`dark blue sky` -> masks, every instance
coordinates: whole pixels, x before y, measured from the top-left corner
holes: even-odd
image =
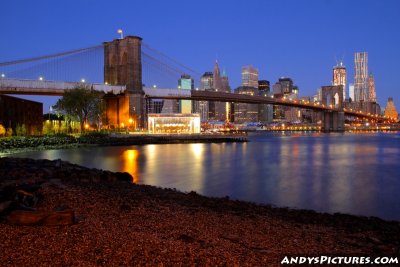
[[[331,84],[332,68],[336,63],[334,58],[343,59],[348,71],[348,82],[354,82],[354,52],[368,51],[369,55],[369,69],[375,77],[378,102],[385,108],[388,96],[394,97],[395,103],[400,108],[400,86],[398,81],[400,74],[400,0],[300,0],[258,1],[254,0],[242,1],[172,1],[132,1],[105,1],[97,0],[41,1],[3,0],[0,5],[1,17],[0,62],[52,53],[100,44],[118,37],[116,30],[123,27],[125,35],[140,35],[146,43],[201,73],[212,70],[216,57],[229,76],[232,89],[240,85],[240,71],[242,66],[250,64],[259,69],[260,79],[268,79],[274,84],[280,76],[290,76],[300,88],[300,95],[314,95],[318,86]],[[53,98],[40,98],[48,104],[57,101]]]

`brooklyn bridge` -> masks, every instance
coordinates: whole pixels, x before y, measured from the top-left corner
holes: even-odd
[[[195,77],[199,75],[194,71],[170,58],[143,42],[142,38],[137,36],[127,36],[124,38],[118,39],[95,46],[61,53],[0,63],[0,72],[8,74],[2,74],[0,80],[0,94],[58,96],[62,96],[66,90],[72,89],[83,84],[93,90],[105,92],[104,98],[107,104],[107,113],[110,114],[109,124],[119,125],[120,121],[126,121],[130,118],[134,118],[138,127],[145,127],[149,101],[153,99],[207,101],[234,103],[265,104],[312,110],[321,114],[322,122],[321,126],[323,131],[344,131],[345,118],[350,117],[365,119],[380,122],[389,122],[393,119],[361,110],[349,109],[344,106],[343,91],[343,86],[322,87],[322,100],[318,102],[254,95],[209,91],[195,89],[191,90],[184,90],[170,86],[151,86],[155,84],[168,84],[167,80],[173,78],[176,82],[182,73],[192,73]],[[92,67],[84,67],[87,62],[103,70],[103,81],[96,83],[90,82],[83,79],[76,79],[83,68],[90,76]]]

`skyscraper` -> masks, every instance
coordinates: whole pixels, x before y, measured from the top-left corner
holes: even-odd
[[[209,117],[208,118],[209,108],[209,102],[207,101],[193,101],[193,109],[195,113],[199,113],[200,115],[201,121],[207,121]],[[211,72],[206,72],[202,75],[201,79],[201,83],[200,90],[211,90],[213,87],[213,73]]]
[[[350,100],[355,101],[354,85],[355,84],[350,83],[349,86],[349,99],[352,99]]]
[[[178,83],[178,88],[181,90],[193,90],[194,88],[194,80],[189,76],[191,75],[183,74],[179,80]],[[190,100],[180,100],[179,103],[179,109],[180,113],[192,113],[192,101]]]
[[[215,90],[216,91],[221,91],[221,78],[220,71],[218,63],[218,61],[216,60],[213,71],[213,87]]]
[[[368,86],[369,94],[368,98],[370,102],[375,102],[377,101],[376,96],[375,86],[374,77],[371,72],[368,78]]]
[[[224,70],[221,76],[221,91],[224,92],[230,93],[231,89],[229,83],[229,79],[225,71]]]
[[[355,100],[356,102],[363,101],[368,101],[369,94],[368,89],[368,53],[366,52],[359,52],[355,53],[355,72],[354,83],[355,81],[354,88]]]
[[[264,104],[259,104],[258,107],[258,115],[259,121],[263,123],[267,123],[272,121],[273,107],[272,105]],[[264,96],[265,97],[269,96],[270,92],[270,82],[267,80],[259,80],[258,91],[260,96]]]
[[[347,98],[346,97],[346,69],[342,62],[341,62],[334,67],[333,68],[333,85],[342,85],[343,87],[343,99]]]
[[[252,66],[246,66],[242,67],[242,86],[246,86],[256,88],[258,88],[258,69]]]

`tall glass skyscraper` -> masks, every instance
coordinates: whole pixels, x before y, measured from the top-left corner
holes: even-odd
[[[355,68],[354,89],[354,93],[355,99],[353,99],[357,102],[362,101],[367,101],[369,100],[368,79],[368,53],[366,52],[359,52],[355,53]]]
[[[183,74],[179,80],[178,83],[178,89],[183,90],[193,90],[194,88],[194,80],[189,76],[191,75]],[[192,101],[190,100],[180,100],[180,113],[192,113]]]

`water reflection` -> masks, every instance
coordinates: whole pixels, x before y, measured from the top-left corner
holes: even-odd
[[[139,151],[136,149],[127,149],[129,150],[125,150],[122,154],[122,162],[123,166],[122,167],[122,171],[130,173],[133,177],[133,182],[135,183],[139,183],[140,181],[140,174],[138,161],[139,155]]]
[[[310,209],[319,211],[351,213],[400,220],[400,202],[398,195],[400,184],[398,177],[398,163],[400,159],[400,139],[397,134],[365,134],[361,135],[347,134],[298,134],[294,137],[289,134],[270,133],[266,134],[251,134],[249,143],[199,144],[175,144],[122,147],[101,147],[43,151],[21,153],[14,156],[53,159],[61,158],[65,160],[92,168],[108,169],[112,171],[127,171],[133,175],[134,182],[179,189],[187,192],[192,191],[211,196],[228,196],[232,198],[276,205]]]

